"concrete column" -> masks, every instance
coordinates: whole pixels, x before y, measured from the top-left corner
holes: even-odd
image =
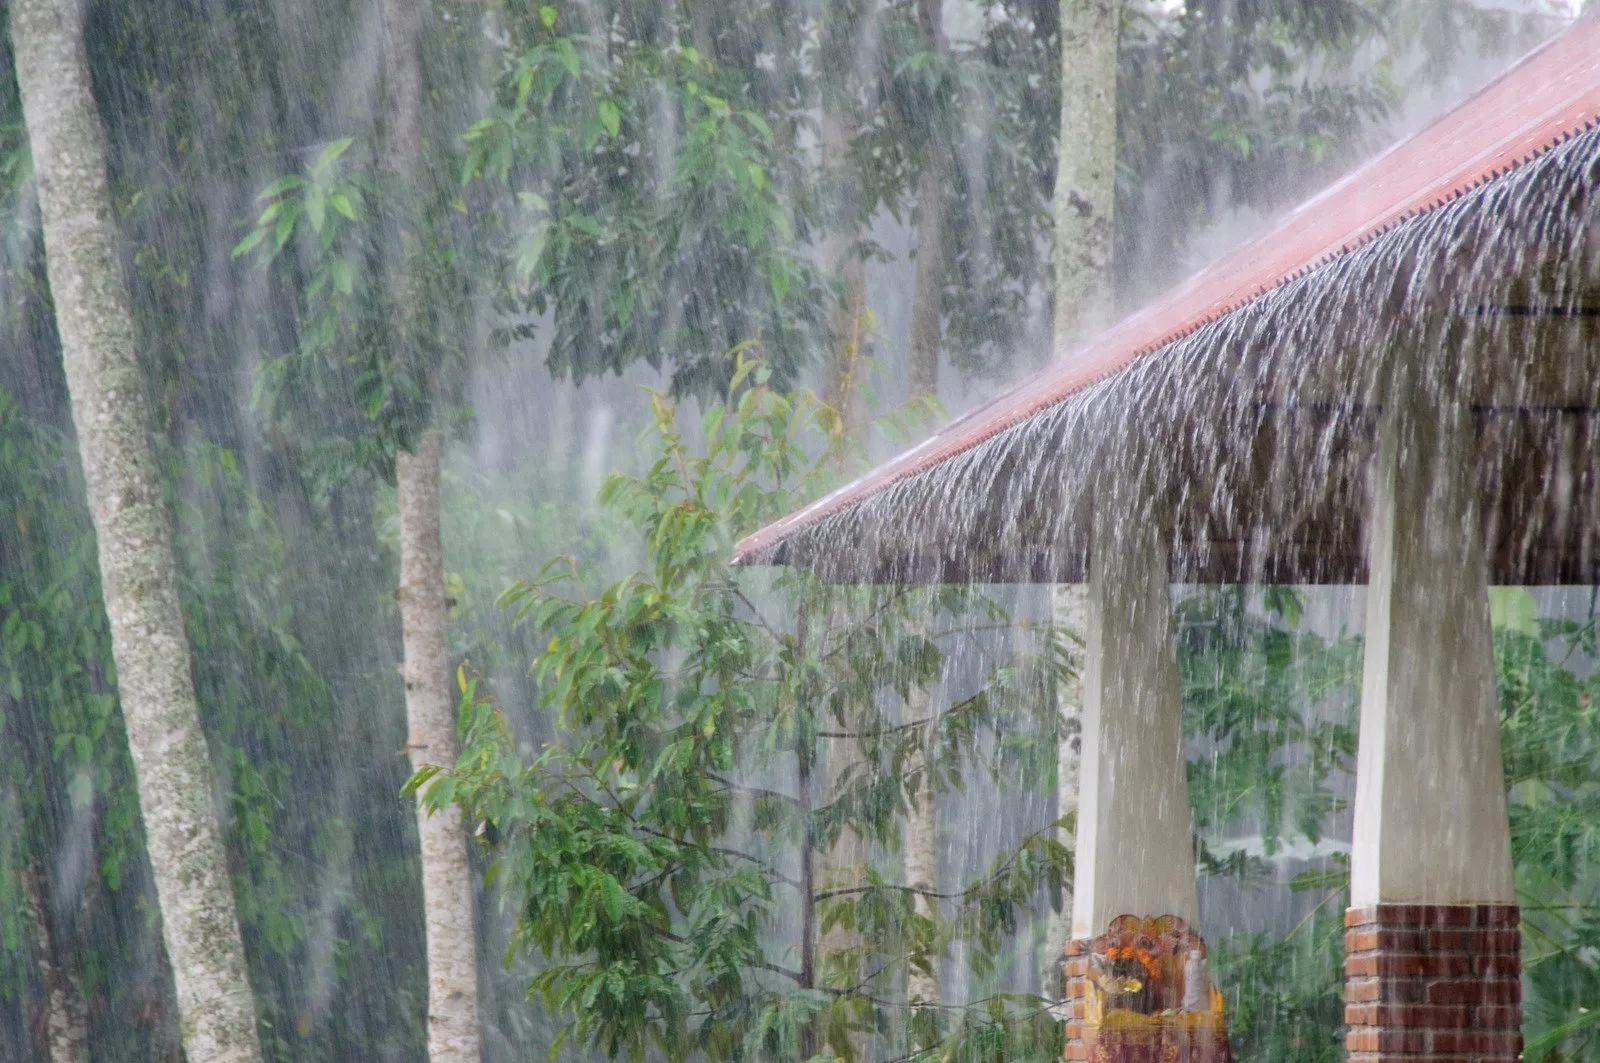
[[[1085,655],[1081,686],[1082,732],[1071,927],[1064,964],[1066,1060],[1124,1059],[1118,1031],[1102,1027],[1107,1008],[1175,1009],[1182,1001],[1175,968],[1192,947],[1205,948],[1192,928],[1197,921],[1198,907],[1165,535],[1157,520],[1121,515],[1114,506],[1097,507],[1090,554]],[[1150,994],[1137,1004],[1107,996],[1109,983],[1093,983],[1090,970],[1098,965],[1110,972],[1117,940],[1128,929],[1107,933],[1121,915],[1147,919],[1176,915],[1182,924],[1150,924],[1150,940],[1164,937],[1170,971],[1160,979],[1139,973]],[[1164,1046],[1197,1063],[1225,1058],[1226,1038],[1219,1011],[1210,1026],[1189,1025],[1169,1030],[1152,1018],[1142,1032],[1150,1052]]]
[[[1347,1043],[1352,1060],[1383,1061],[1450,1056],[1489,1061],[1514,1060],[1521,1049],[1518,939],[1487,590],[1487,570],[1479,512],[1475,430],[1466,404],[1398,390],[1382,418],[1369,548],[1370,568],[1353,842],[1351,910],[1347,914]]]
[[[1418,400],[1409,410],[1389,409],[1383,417],[1369,546],[1370,567],[1352,863],[1352,906],[1391,902],[1460,903],[1510,902],[1514,899],[1487,588],[1487,569],[1477,500],[1476,447],[1470,415],[1459,407],[1443,409]]]
[[[1126,914],[1149,917],[1174,914],[1193,926],[1198,910],[1166,547],[1157,521],[1098,514],[1091,551],[1087,642],[1082,683],[1083,727],[1071,937],[1084,940],[1103,933],[1114,918]]]

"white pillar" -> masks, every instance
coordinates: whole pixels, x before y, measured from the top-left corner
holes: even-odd
[[[1476,446],[1471,415],[1462,403],[1426,398],[1401,388],[1383,415],[1368,549],[1370,566],[1352,856],[1352,907],[1389,903],[1467,904],[1510,903],[1514,897],[1487,589],[1487,569],[1478,504]]]
[[[1155,521],[1145,518],[1116,519],[1102,507],[1097,512],[1090,562],[1087,645],[1082,685],[1083,732],[1072,921],[1073,939],[1096,937],[1119,915],[1154,916],[1175,915],[1197,926],[1198,906],[1165,539]]]

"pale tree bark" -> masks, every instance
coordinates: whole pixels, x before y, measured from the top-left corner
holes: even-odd
[[[395,456],[401,520],[401,576],[399,598],[403,632],[409,751],[413,768],[454,765],[458,752],[457,715],[450,687],[445,594],[439,512],[441,434],[431,430],[422,436],[414,455],[401,451]],[[477,968],[473,886],[465,834],[458,809],[452,804],[430,814],[419,804],[418,810],[429,982],[428,1019],[429,1058],[434,1063],[476,1063],[482,1054],[477,1008]]]
[[[848,118],[839,100],[824,98],[821,107],[821,161],[828,215],[821,248],[823,272],[838,281],[843,293],[830,313],[829,326],[834,342],[824,365],[823,401],[837,413],[842,431],[848,436],[860,430],[865,422],[860,393],[864,370],[863,351],[870,321],[866,303],[866,269],[859,251],[861,235],[849,154],[852,137]],[[817,886],[825,888],[855,888],[865,883],[869,852],[865,838],[847,827],[827,851],[812,858],[812,875]],[[833,739],[824,744],[822,792],[824,802],[836,799],[844,776],[860,758],[852,739]],[[816,939],[815,980],[820,985],[831,956],[861,952],[863,944],[860,934],[835,926]],[[838,636],[842,626],[854,622],[844,607],[835,607],[828,617],[825,644]],[[849,1038],[855,1063],[871,1059],[871,1037],[857,1032]],[[832,24],[824,30],[828,47],[843,47]],[[852,75],[845,73],[843,83],[847,97],[853,89]]]
[[[1055,282],[1053,354],[1057,360],[1071,355],[1073,348],[1110,323],[1114,311],[1113,244],[1117,154],[1116,79],[1122,11],[1122,0],[1061,0],[1061,118],[1055,198]],[[1082,708],[1081,688],[1074,679],[1057,684],[1057,702],[1064,734],[1058,760],[1057,815],[1064,818],[1076,812],[1080,761],[1079,724]],[[1081,636],[1087,626],[1087,594],[1084,585],[1055,585],[1051,602],[1054,625]],[[1062,953],[1070,928],[1072,901],[1070,886],[1062,897],[1062,909],[1047,935],[1044,985],[1048,993],[1059,987]],[[1070,850],[1074,839],[1063,829],[1061,840]]]
[[[47,1046],[51,1063],[88,1063],[88,1011],[80,980],[70,963],[66,963],[52,928],[43,875],[35,862],[23,871],[24,899],[35,933],[35,957],[46,995]]]
[[[1073,653],[1071,662],[1072,675],[1058,677],[1055,690],[1062,737],[1058,747],[1058,771],[1055,814],[1059,821],[1077,812],[1081,766],[1081,719],[1082,715],[1081,654]],[[1071,928],[1073,892],[1070,884],[1063,890],[1061,910],[1051,921],[1047,935],[1042,984],[1048,995],[1059,991],[1064,950]],[[1087,586],[1082,584],[1057,584],[1051,588],[1052,622],[1054,626],[1081,639],[1087,630],[1088,606]],[[1058,830],[1058,840],[1070,852],[1075,844],[1074,832],[1066,826]]]
[[[1055,196],[1055,291],[1054,356],[1060,358],[1070,354],[1073,346],[1109,323],[1113,308],[1113,229],[1117,154],[1116,77],[1122,7],[1121,0],[1061,0],[1061,123]]]
[[[927,759],[934,737],[934,704],[929,692],[914,687],[906,707],[906,722],[921,724],[921,753],[912,758],[907,770],[919,777],[914,799],[908,812],[904,850],[904,877],[906,885],[923,892],[914,895],[916,912],[924,917],[933,918],[938,914],[936,899],[928,895],[940,890],[939,862],[940,850],[936,795]],[[935,955],[929,971],[911,970],[907,977],[907,1001],[912,1004],[938,1005],[942,999],[942,983],[939,959]]]
[[[911,400],[936,397],[938,388],[945,253],[943,229],[943,196],[948,154],[936,131],[930,128],[927,137],[924,164],[917,190],[917,237],[912,310],[909,384]],[[935,894],[939,889],[939,839],[936,796],[924,752],[917,754],[907,767],[919,780],[907,816],[903,877],[908,886]],[[940,54],[947,48],[942,26],[942,0],[918,0],[917,9],[921,44],[930,51]],[[939,1004],[942,994],[938,960],[928,972],[912,970],[907,977],[907,1000],[912,1003]],[[906,722],[922,722],[928,731],[922,744],[924,751],[930,748],[933,701],[928,690],[914,687],[906,707]],[[918,913],[932,919],[937,913],[935,899],[920,893],[914,896]]]
[[[396,450],[396,479],[400,526],[400,581],[397,595],[402,626],[409,755],[413,768],[454,766],[459,750],[456,709],[450,680],[447,599],[444,580],[440,491],[442,438],[438,430],[423,431],[413,451]],[[477,1063],[481,1059],[473,879],[460,811],[453,804],[430,813],[419,794],[417,812],[425,912],[428,977],[427,1040],[431,1063]],[[389,271],[402,342],[413,342],[411,265],[418,243],[410,210],[414,206],[421,161],[421,32],[427,0],[383,0],[385,107],[383,167],[401,197],[400,260]]]
[[[49,280],[97,544],[103,593],[117,669],[117,686],[133,761],[166,947],[172,962],[186,1054],[197,1063],[229,1063],[261,1059],[252,998],[227,865],[212,768],[201,725],[179,599],[177,565],[150,437],[151,419],[127,291],[116,256],[116,232],[107,180],[105,135],[92,93],[83,38],[85,4],[80,0],[11,0],[11,38],[37,181]]]
[[[866,836],[846,825],[828,851],[813,859],[813,882],[821,890],[858,889],[866,885],[871,859],[871,846]],[[869,725],[864,719],[828,720],[828,725],[837,724],[843,736],[822,740],[823,803],[838,801],[862,767],[863,757],[855,734]],[[850,984],[858,984],[869,972],[864,958],[867,944],[859,931],[834,925],[818,937],[816,963],[818,988],[845,988],[825,980],[821,973],[845,953],[858,958],[854,968],[845,971]],[[847,637],[852,626],[862,622],[847,602],[836,602],[830,609],[825,636],[816,654],[818,660],[839,649],[840,641]],[[859,1030],[849,1036],[852,1063],[868,1063],[872,1058],[872,1036]]]
[[[864,418],[859,393],[862,382],[864,345],[869,326],[866,303],[866,268],[858,250],[861,236],[855,213],[848,158],[851,137],[845,116],[825,105],[821,120],[821,162],[826,185],[836,201],[831,206],[834,216],[824,236],[822,247],[823,270],[839,281],[843,295],[831,312],[829,326],[835,343],[826,360],[823,399],[838,415],[846,434],[860,429]]]
[[[945,254],[943,219],[944,188],[948,180],[949,153],[936,131],[929,129],[923,168],[919,178],[917,192],[916,252],[911,320],[909,381],[911,398],[936,397],[938,392]],[[923,46],[934,53],[943,53],[947,48],[942,26],[942,0],[918,0],[918,24]]]

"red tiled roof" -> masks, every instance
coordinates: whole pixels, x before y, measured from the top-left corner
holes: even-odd
[[[1434,209],[1470,188],[1496,177],[1600,119],[1600,17],[1587,17],[1529,55],[1473,97],[1429,127],[1372,160],[1297,209],[1266,235],[1220,260],[1157,301],[1098,336],[1079,351],[960,418],[915,447],[837,491],[743,539],[735,549],[735,563],[759,563],[769,551],[796,532],[978,444],[1211,321],[1232,312],[1285,281],[1368,240],[1407,217]]]

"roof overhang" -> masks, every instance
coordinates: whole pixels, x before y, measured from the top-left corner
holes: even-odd
[[[1600,19],[1591,16],[1540,48],[1460,107],[1304,204],[1267,235],[1228,256],[1055,365],[968,414],[884,466],[737,544],[736,564],[798,564],[839,582],[1074,582],[1084,577],[1089,506],[1136,483],[1173,529],[1174,578],[1199,582],[1359,582],[1365,578],[1361,536],[1376,418],[1395,372],[1455,373],[1484,437],[1483,504],[1495,582],[1600,584],[1600,128]]]

